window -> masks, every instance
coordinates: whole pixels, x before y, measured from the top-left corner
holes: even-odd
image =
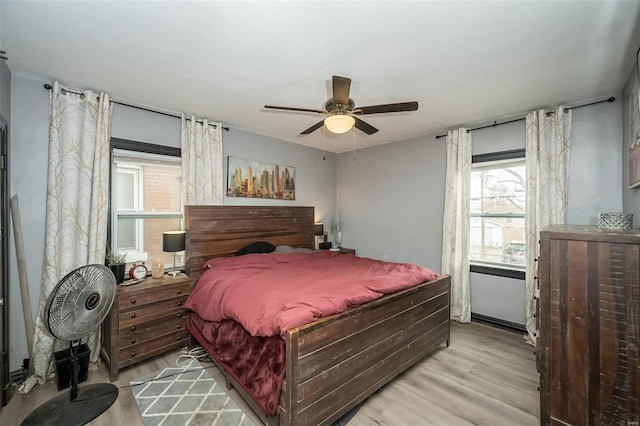
[[[149,261],[161,257],[166,265],[173,265],[173,253],[162,252],[162,235],[164,231],[178,230],[182,229],[181,178],[181,161],[180,156],[164,155],[114,148],[112,158],[112,213],[110,244],[118,252],[126,252],[128,264],[138,261]],[[183,259],[178,259],[180,264]]]
[[[524,151],[519,150],[488,155],[474,156],[471,174],[471,196],[470,205],[471,209],[470,230],[470,262],[474,265],[521,271],[525,271],[525,203],[526,183]]]

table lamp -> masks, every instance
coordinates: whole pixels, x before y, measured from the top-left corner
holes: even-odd
[[[163,252],[174,252],[173,270],[172,274],[174,278],[177,274],[176,267],[176,253],[185,250],[186,239],[186,235],[185,231],[167,231],[163,233]]]

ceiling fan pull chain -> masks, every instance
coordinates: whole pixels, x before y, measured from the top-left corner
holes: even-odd
[[[323,126],[323,160],[326,160],[326,128],[327,127]]]
[[[355,146],[355,125],[352,129],[353,143],[353,154],[352,161],[356,161]]]

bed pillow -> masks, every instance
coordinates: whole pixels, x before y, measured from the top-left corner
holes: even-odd
[[[242,248],[236,252],[236,256],[240,256],[242,255],[254,253],[268,253],[273,252],[277,247],[268,242],[260,241],[261,242],[256,242],[248,245]]]
[[[274,253],[278,253],[282,254],[287,253],[291,253],[295,251],[296,250],[292,247],[287,245],[280,245],[279,247],[278,245],[274,251]]]
[[[275,250],[274,249],[274,253],[284,254],[289,253],[310,253],[314,251],[312,250],[307,248],[301,247],[296,248],[286,245],[280,245],[282,246],[277,246]]]
[[[301,247],[297,247],[299,248],[293,248],[294,252],[301,253],[311,253],[314,251],[312,250],[307,248]]]

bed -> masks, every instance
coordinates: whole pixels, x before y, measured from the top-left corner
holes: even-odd
[[[449,320],[450,276],[439,276],[434,279],[351,308],[343,312],[321,318],[307,324],[284,330],[281,337],[276,338],[284,348],[283,361],[285,371],[277,404],[276,415],[267,415],[263,407],[247,392],[247,387],[228,365],[212,356],[227,379],[228,385],[234,387],[265,424],[306,425],[329,424],[342,416],[378,389],[433,351],[449,345],[450,331]],[[275,245],[314,249],[314,207],[259,206],[185,206],[186,252],[185,267],[188,275],[198,278],[203,274],[205,262],[217,258],[234,256],[237,250],[257,241],[267,241]],[[192,312],[188,322],[193,341],[208,348],[206,333],[192,325],[204,321]],[[225,322],[224,326],[236,325]]]

